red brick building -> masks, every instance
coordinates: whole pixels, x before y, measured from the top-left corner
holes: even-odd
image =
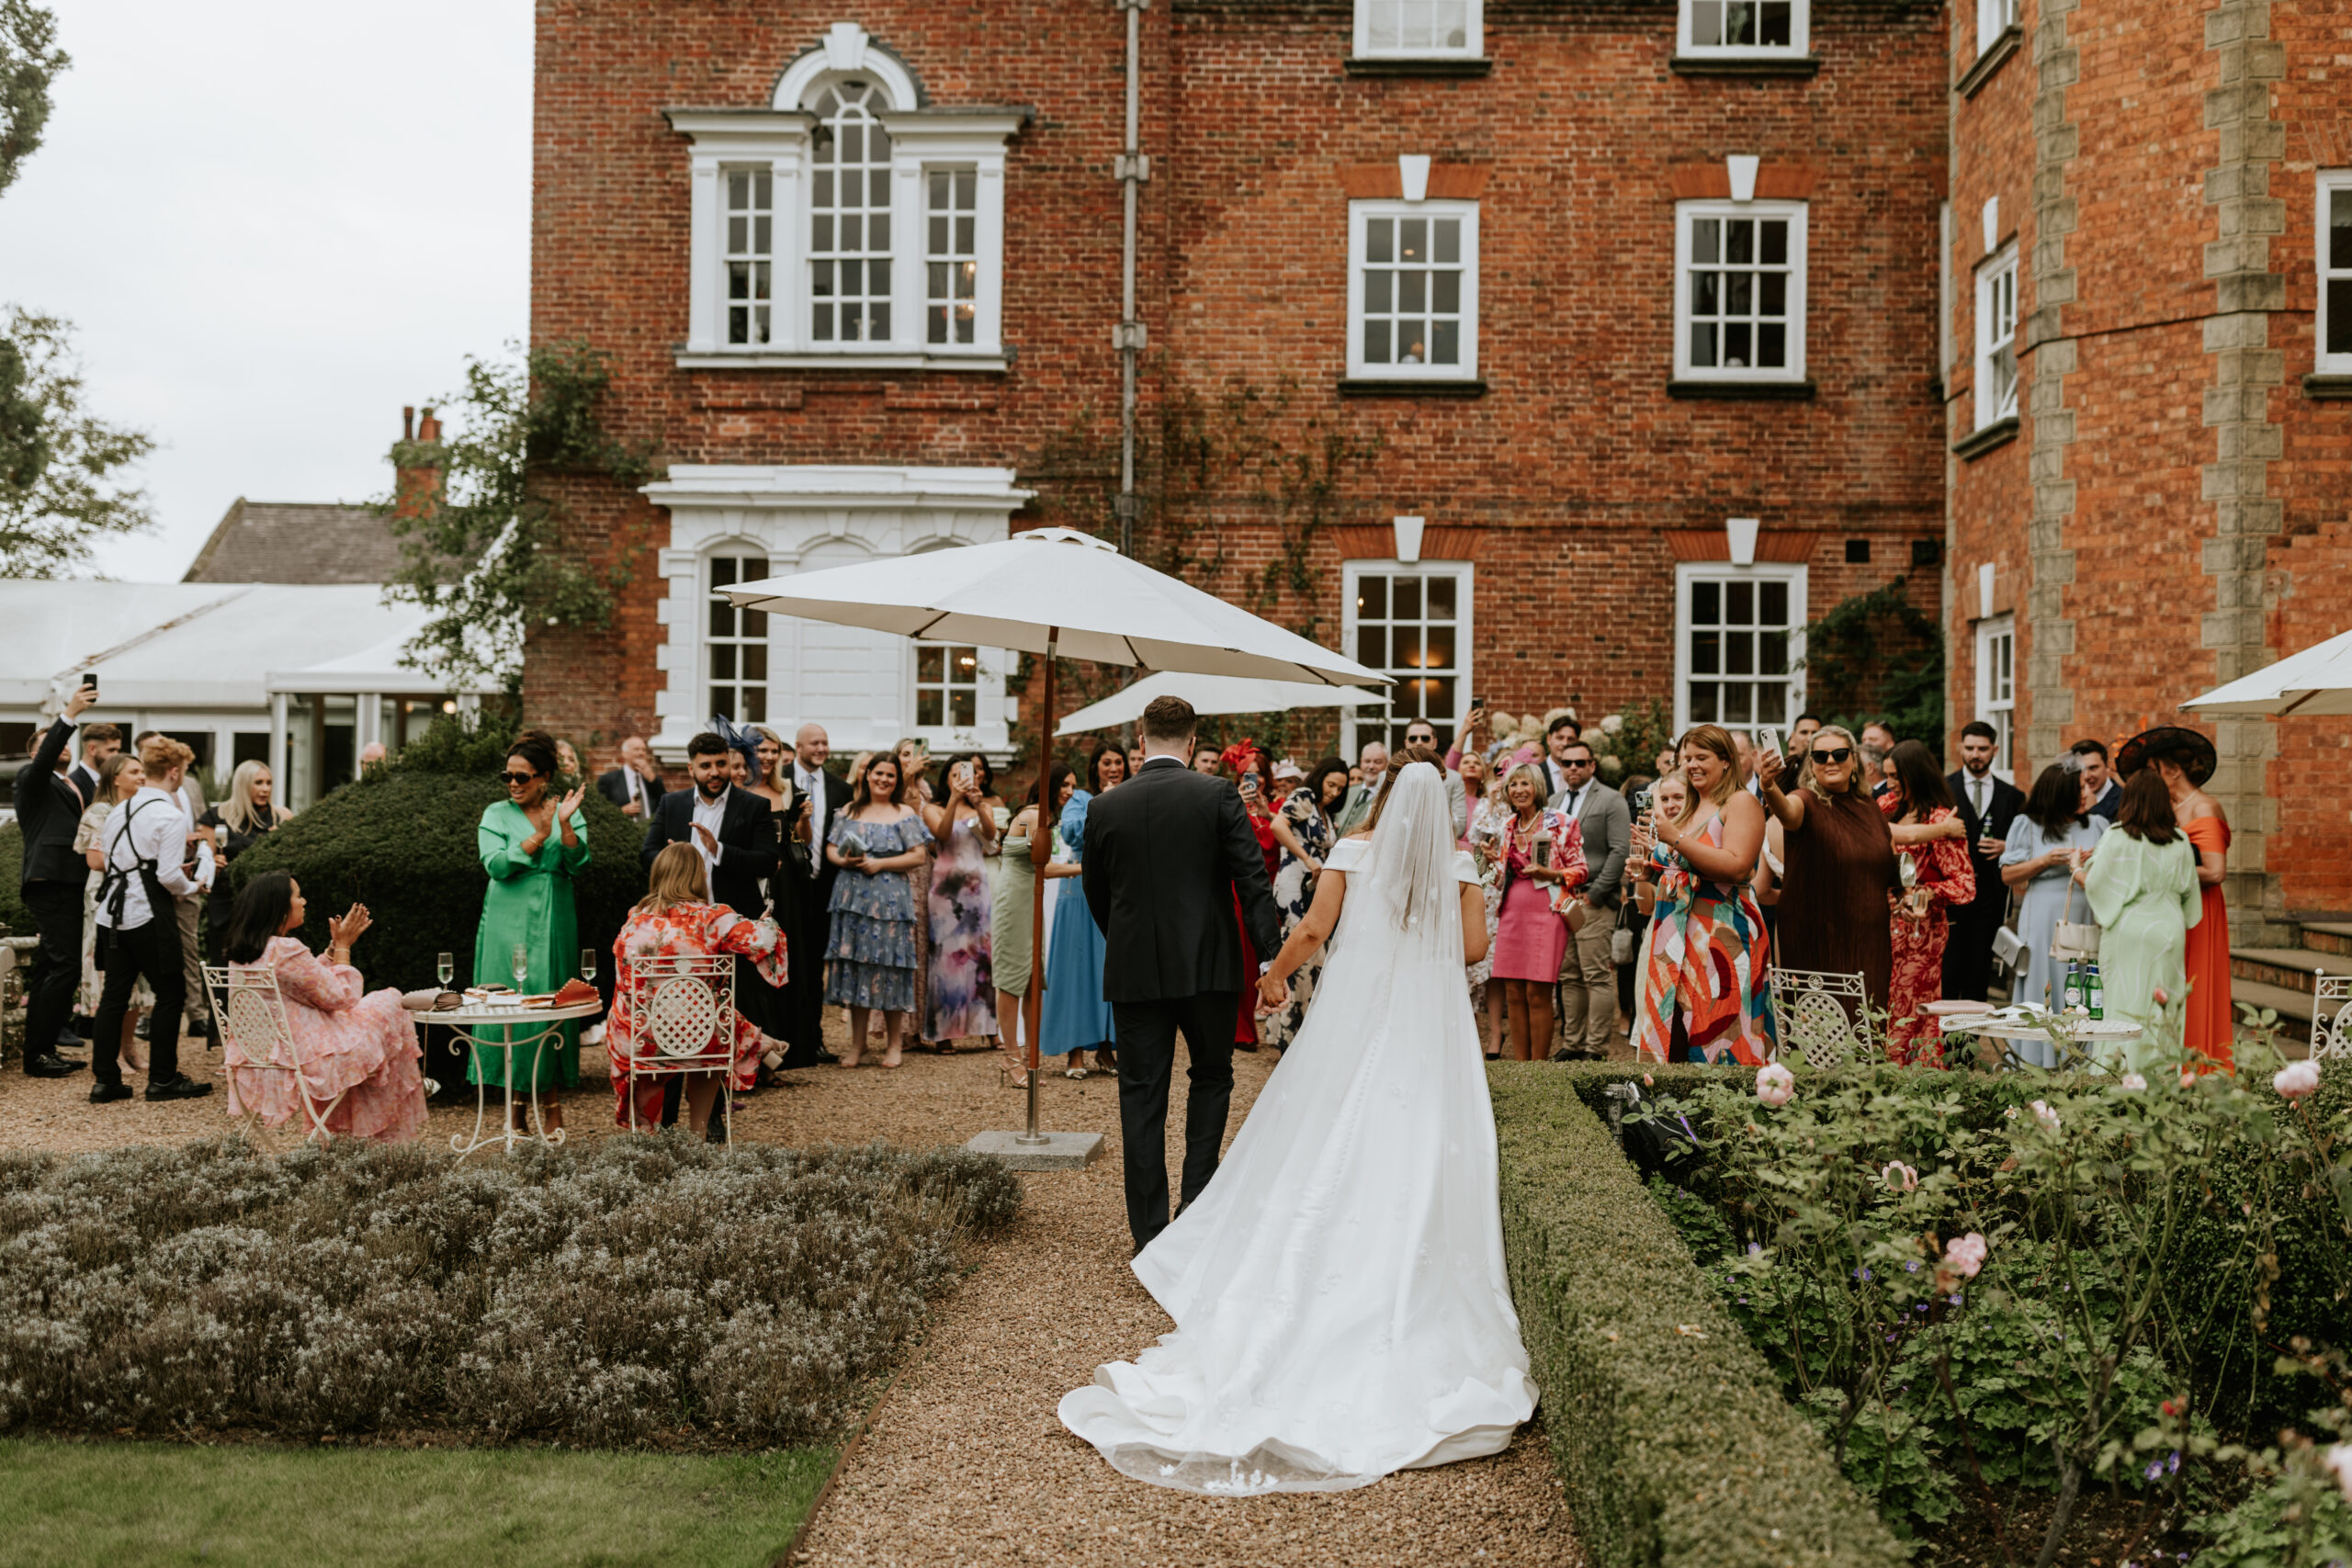
[[[2352,143],[2341,69],[2346,26],[2342,6],[2253,0],[1966,0],[1952,11],[1952,166],[1946,265],[1951,308],[1946,350],[1951,519],[1947,603],[1951,713],[2014,726],[2013,764],[2023,781],[2078,737],[2119,739],[2152,724],[2181,721],[2177,704],[2352,625],[2352,543],[2344,503],[2352,450]],[[2346,737],[2337,720],[2204,723],[2222,758],[2213,785],[2235,828],[2230,886],[2233,938],[2257,942],[2285,921],[2352,910],[2343,814]]]
[[[1121,340],[1137,347],[1136,553],[1406,678],[1397,706],[1450,726],[1475,694],[1507,710],[1668,699],[1679,719],[1786,720],[1804,695],[1783,661],[1793,631],[1843,598],[1905,577],[1917,604],[1937,615],[1944,531],[1935,258],[1950,115],[1945,11],[1909,0],[1159,0],[1137,16],[1136,327],[1123,329],[1122,256],[1129,13],[1118,0],[844,0],[830,6],[548,0],[537,9],[533,339],[585,339],[614,356],[616,434],[658,446],[667,472],[642,494],[584,486],[572,498],[585,549],[645,530],[654,542],[612,637],[537,637],[526,682],[533,712],[605,748],[635,730],[677,748],[714,708],[786,727],[815,717],[848,750],[911,733],[1001,749],[1011,719],[1003,660],[728,612],[711,595],[726,581],[984,539],[1046,522],[1111,529],[1120,484]]]

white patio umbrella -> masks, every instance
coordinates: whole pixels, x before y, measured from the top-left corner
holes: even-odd
[[[2180,704],[2206,717],[2241,717],[2352,715],[2352,632],[2346,632],[2281,660],[2263,669]]]
[[[1136,722],[1148,703],[1161,695],[1181,696],[1201,714],[1276,713],[1301,707],[1360,706],[1385,702],[1383,694],[1358,688],[1162,671],[1143,677],[1113,694],[1071,714],[1056,729],[1057,736],[1068,736]]]
[[[1056,657],[1166,671],[1329,687],[1388,685],[1392,679],[1178,580],[1128,558],[1104,541],[1065,528],[1023,532],[1001,542],[928,552],[729,586],[720,590],[739,607],[941,641],[1010,649],[1046,656],[1037,792],[1041,820],[1046,817],[1050,773],[1046,755],[1055,726]],[[1085,1163],[1101,1140],[1037,1131],[1039,1060],[1036,1038],[1043,990],[1041,964],[1023,1007],[1027,1036],[1027,1128],[1011,1161],[1035,1167]],[[1042,874],[1032,893],[1033,953],[1044,954]],[[1051,835],[1033,834],[1033,864],[1043,868]]]

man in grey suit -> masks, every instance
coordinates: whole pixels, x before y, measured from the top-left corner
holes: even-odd
[[[1606,1059],[1613,1034],[1617,1010],[1616,977],[1610,951],[1631,838],[1631,811],[1622,794],[1597,780],[1595,756],[1588,742],[1570,740],[1557,757],[1567,783],[1548,802],[1578,824],[1589,878],[1582,892],[1588,908],[1581,929],[1570,938],[1561,970],[1561,1043],[1553,1059]]]

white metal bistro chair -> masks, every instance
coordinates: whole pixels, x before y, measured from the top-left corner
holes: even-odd
[[[733,997],[735,958],[723,955],[652,957],[628,961],[628,979],[636,1044],[651,1044],[649,1055],[625,1055],[615,1061],[622,1075],[631,1132],[638,1131],[635,1078],[716,1071],[722,1075],[718,1104],[726,1140],[731,1144],[732,1069],[734,1063],[737,1018]]]
[[[2322,973],[2314,976],[2314,998],[2309,1054],[2312,1060],[2352,1059],[2352,976],[2331,976]]]
[[[1867,1021],[1868,998],[1863,975],[1795,970],[1774,966],[1769,973],[1781,1052],[1795,1050],[1815,1069],[1827,1069],[1871,1056]]]
[[[311,1091],[306,1066],[294,1038],[276,973],[272,968],[204,965],[203,974],[224,1043],[233,1046],[253,1070],[291,1074],[297,1097],[311,1125],[303,1136],[331,1143],[333,1134],[327,1123],[344,1098],[343,1090],[323,1100]],[[228,1107],[231,1117],[259,1117],[258,1109],[241,1102],[235,1075],[229,1074]]]

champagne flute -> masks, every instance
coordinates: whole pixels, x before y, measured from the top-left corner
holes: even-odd
[[[514,943],[511,953],[511,969],[516,991],[520,993],[524,987],[529,970],[529,957],[526,946],[522,943]]]
[[[584,982],[594,983],[597,973],[597,953],[594,948],[582,948],[580,958],[580,976]]]
[[[453,954],[447,952],[443,952],[436,954],[435,973],[439,983],[445,989],[451,983],[454,973],[454,964]]]

